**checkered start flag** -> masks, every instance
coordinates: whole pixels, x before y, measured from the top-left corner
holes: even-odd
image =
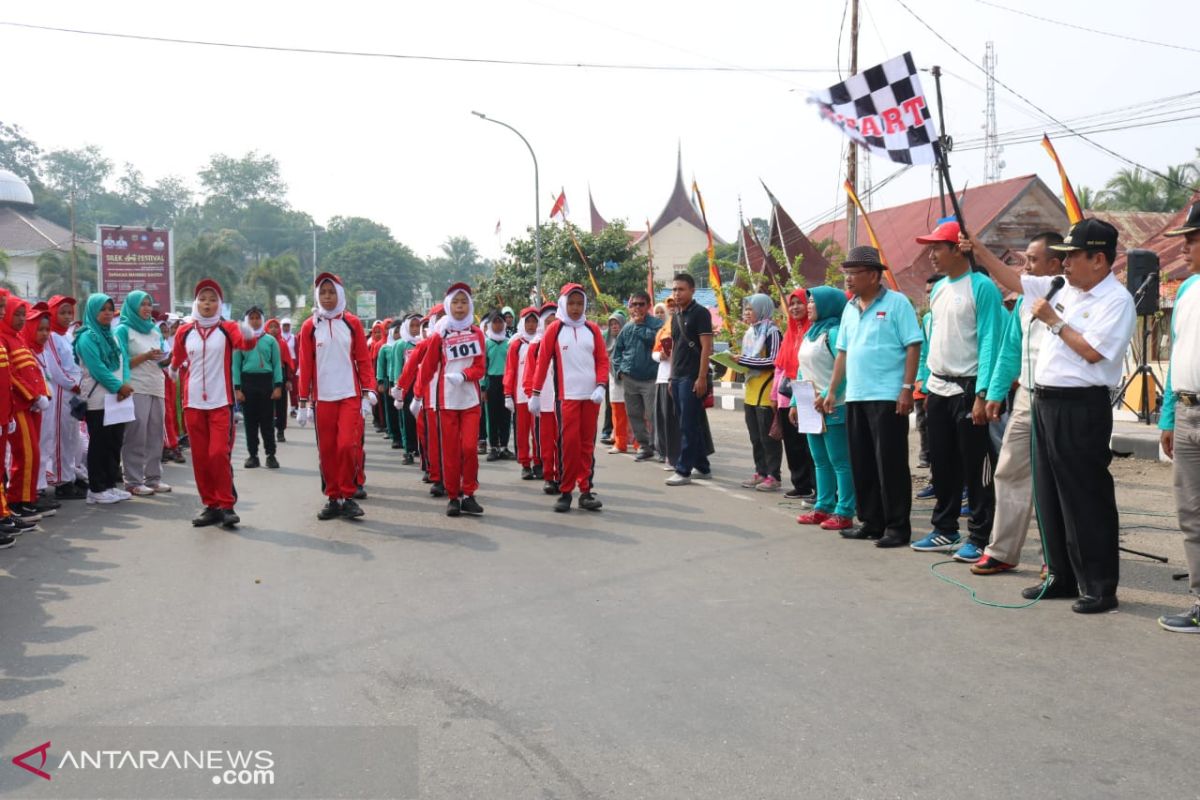
[[[811,96],[808,101],[817,105],[821,116],[842,130],[845,135],[877,154],[902,164],[931,164],[936,162],[936,133],[911,53],[907,53],[868,69]]]

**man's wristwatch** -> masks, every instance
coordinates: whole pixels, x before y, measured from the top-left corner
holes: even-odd
[[[1060,335],[1062,330],[1066,327],[1067,322],[1061,320],[1049,328],[1050,333],[1056,336]]]
[[[910,383],[903,383],[902,386],[902,390],[915,390],[915,385]]]

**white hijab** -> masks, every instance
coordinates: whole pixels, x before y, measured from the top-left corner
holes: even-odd
[[[253,333],[256,338],[262,335],[265,329],[266,320],[264,316],[262,322],[258,328],[253,327],[249,321],[249,314],[246,314],[243,318],[244,323]],[[262,317],[261,313],[259,317]]]
[[[411,320],[421,318],[417,315],[410,315],[404,319],[400,329],[401,336],[401,340],[411,345],[415,345],[423,338],[420,329],[415,336],[410,332]]]
[[[581,289],[574,289],[559,297],[558,302],[558,309],[555,313],[555,317],[564,324],[573,328],[578,328],[586,324],[587,300],[586,294]],[[567,300],[572,293],[579,293],[583,297],[584,303],[584,308],[583,312],[578,320],[572,319],[567,311]]]
[[[221,298],[218,294],[218,303],[216,313],[210,317],[205,317],[200,314],[198,303],[198,296],[194,300],[192,306],[192,319],[198,327],[205,328],[209,328],[218,324],[221,319]],[[211,288],[206,287],[203,291],[212,291]]]
[[[338,300],[337,304],[334,309],[327,311],[321,306],[319,301],[320,285],[314,291],[314,316],[322,320],[336,319],[340,317],[344,314],[346,307],[346,301],[344,289],[340,284],[331,280],[327,279],[321,283],[329,282],[335,289]]]
[[[470,328],[473,323],[475,311],[472,294],[461,289],[457,289],[445,297],[443,304],[447,314],[439,323],[438,330],[440,334],[446,330],[462,331]],[[469,306],[468,313],[460,320],[455,319],[450,311],[452,298],[461,293],[467,297]]]

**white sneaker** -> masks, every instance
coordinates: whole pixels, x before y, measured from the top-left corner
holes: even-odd
[[[127,489],[127,493],[136,496],[142,497],[147,496],[151,496],[155,493],[153,489],[147,486],[138,484],[138,485],[131,486]]]
[[[155,493],[168,493],[172,492],[172,486],[162,481],[159,481],[153,484],[148,484],[148,487]]]
[[[122,501],[130,499],[133,495],[129,492],[114,487],[109,491],[116,501]]]
[[[675,473],[665,481],[666,485],[671,486],[679,486],[691,484],[691,478],[677,473]]]
[[[103,492],[93,492],[89,490],[86,496],[86,504],[110,504],[118,502],[117,498],[111,494],[111,490],[107,490]]]

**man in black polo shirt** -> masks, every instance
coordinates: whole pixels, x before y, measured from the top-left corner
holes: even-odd
[[[711,479],[711,472],[702,431],[703,402],[708,390],[708,366],[713,344],[712,322],[709,310],[694,301],[695,280],[689,273],[679,273],[674,277],[672,294],[678,309],[671,322],[671,357],[672,373],[670,389],[677,411],[681,435],[680,453],[675,472],[666,482],[670,487],[689,484],[693,478]]]

